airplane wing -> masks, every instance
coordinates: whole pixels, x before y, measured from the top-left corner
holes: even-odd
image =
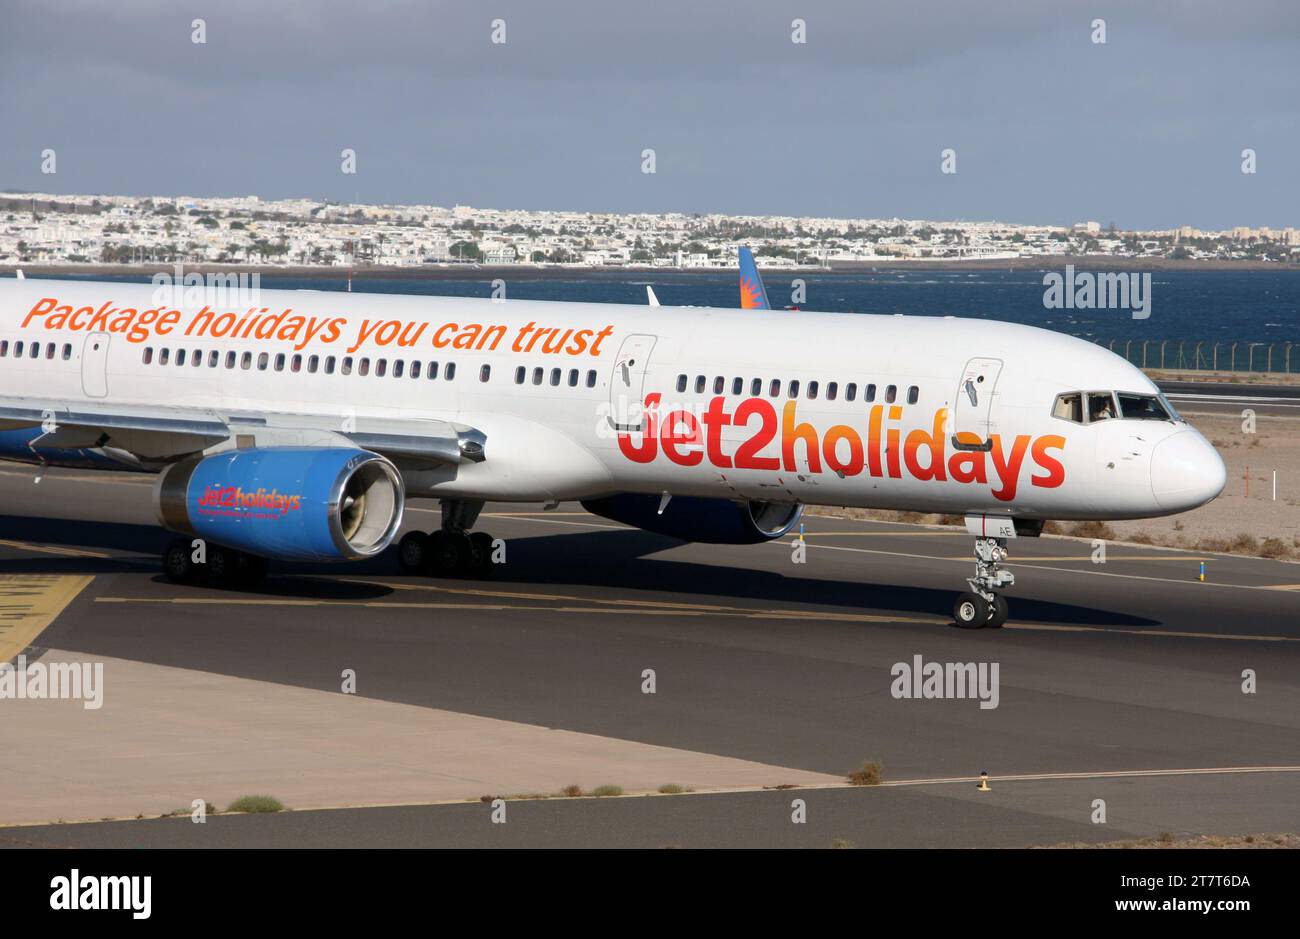
[[[740,273],[740,304],[743,309],[771,309],[765,287],[759,274],[752,252],[748,247],[740,246],[738,250]]]
[[[196,454],[235,438],[247,437],[249,446],[303,446],[348,444],[382,454],[397,462],[421,464],[480,462],[485,458],[485,435],[471,427],[447,421],[419,419],[389,419],[347,415],[332,416],[273,413],[250,415],[178,407],[97,405],[93,402],[64,402],[0,396],[0,457],[40,463],[80,452],[87,462],[112,462],[126,469],[151,470]]]
[[[657,307],[661,305],[651,286],[646,284],[646,288],[648,297],[648,304],[653,307]]]

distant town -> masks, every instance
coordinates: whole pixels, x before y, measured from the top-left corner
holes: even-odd
[[[52,266],[185,264],[272,267],[367,267],[422,268],[452,265],[701,269],[736,267],[735,245],[748,244],[763,267],[831,267],[886,262],[1000,260],[1090,256],[1139,259],[1300,263],[1300,228],[1237,227],[1217,232],[1186,227],[1157,231],[1127,231],[1091,220],[1066,227],[982,221],[940,221],[669,213],[653,214],[509,210],[454,206],[342,204],[308,199],[265,201],[255,196],[231,198],[147,197],[0,193],[0,264]]]

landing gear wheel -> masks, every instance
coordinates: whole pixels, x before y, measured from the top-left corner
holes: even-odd
[[[429,539],[429,550],[432,573],[436,576],[457,576],[466,570],[469,554],[469,539],[462,533],[440,530],[433,533]]]
[[[209,544],[206,553],[206,571],[208,579],[212,584],[221,585],[229,584],[235,579],[238,564],[235,552]]]
[[[190,544],[182,539],[176,539],[169,543],[162,556],[162,565],[164,576],[173,583],[187,583],[195,579],[196,573],[196,566],[192,563]]]
[[[469,537],[469,571],[472,576],[483,577],[490,577],[494,572],[495,566],[492,560],[493,544],[493,539],[490,534],[483,532],[473,532]]]
[[[973,629],[982,628],[988,624],[990,613],[990,606],[986,600],[977,594],[967,592],[959,595],[954,605],[953,615],[956,625],[962,628]]]
[[[399,563],[403,571],[408,574],[424,574],[431,564],[431,539],[425,532],[412,531],[405,534],[399,543]]]
[[[1007,620],[1009,611],[1008,602],[1002,595],[995,595],[989,619],[986,624],[986,628],[1001,628]]]

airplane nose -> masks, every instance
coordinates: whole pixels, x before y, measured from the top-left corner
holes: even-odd
[[[1157,444],[1152,453],[1151,480],[1154,499],[1162,509],[1174,511],[1188,510],[1204,504],[1219,495],[1226,483],[1226,468],[1222,459],[1210,443],[1197,431],[1185,430],[1177,433]]]

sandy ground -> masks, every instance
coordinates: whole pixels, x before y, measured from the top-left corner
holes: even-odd
[[[651,793],[669,784],[697,791],[844,784],[842,777],[606,737],[190,670],[48,649],[41,663],[99,662],[103,665],[103,707],[88,711],[80,700],[21,699],[4,701],[5,716],[0,728],[0,825],[165,814],[203,798],[221,810],[243,795],[266,794],[293,808],[479,800],[482,796],[523,797],[556,796],[569,784],[588,792],[602,785],[618,786],[628,793]]]

